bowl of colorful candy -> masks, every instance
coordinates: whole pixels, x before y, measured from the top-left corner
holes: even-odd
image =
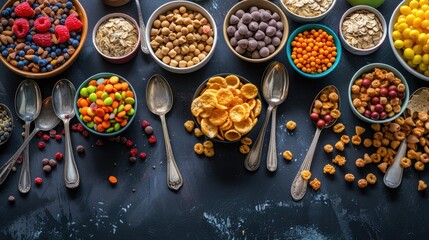
[[[8,0],[3,6],[0,11],[0,20],[3,24],[0,28],[1,53],[0,60],[8,69],[17,74],[28,78],[39,79],[47,78],[55,76],[68,69],[77,58],[82,49],[87,35],[88,27],[88,23],[87,16],[83,7],[77,0],[63,1],[45,1],[43,5],[39,5],[37,1],[30,1]]]
[[[76,94],[74,104],[74,109],[80,123],[90,132],[100,136],[108,137],[118,135],[127,129],[134,119],[137,111],[137,96],[135,90],[127,80],[123,77],[114,73],[102,72],[94,75],[85,80],[79,87]]]
[[[317,24],[306,24],[293,31],[286,44],[286,52],[288,60],[293,69],[303,76],[310,78],[320,78],[326,76],[334,70],[340,61],[342,53],[342,47],[339,39],[335,32],[325,25]]]
[[[361,120],[370,123],[386,123],[392,121],[401,115],[404,111],[408,102],[410,94],[407,82],[401,73],[396,69],[389,65],[381,63],[373,63],[365,66],[358,70],[351,79],[348,89],[348,98],[350,107],[355,116]]]

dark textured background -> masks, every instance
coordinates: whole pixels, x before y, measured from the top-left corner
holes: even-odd
[[[348,160],[346,166],[339,168],[334,176],[323,176],[322,167],[334,157],[323,152],[322,145],[329,143],[333,144],[340,138],[330,130],[323,130],[312,167],[313,176],[321,180],[322,188],[316,192],[310,189],[302,201],[294,202],[290,195],[290,186],[311,142],[315,127],[308,117],[309,107],[316,93],[326,85],[333,84],[340,90],[342,100],[340,121],[346,125],[346,133],[350,136],[354,134],[354,125],[367,127],[366,137],[372,136],[368,125],[356,119],[352,114],[347,103],[346,89],[354,72],[368,63],[379,62],[391,64],[402,72],[407,79],[412,91],[428,83],[411,76],[395,59],[387,39],[376,53],[359,57],[344,51],[340,64],[330,75],[321,79],[305,79],[294,72],[288,64],[284,52],[275,58],[286,65],[290,74],[290,93],[286,101],[278,108],[277,144],[279,164],[277,172],[270,174],[265,167],[265,151],[260,170],[250,173],[243,166],[244,155],[238,152],[239,144],[215,144],[215,157],[208,159],[197,156],[192,147],[199,140],[184,130],[183,123],[192,117],[189,108],[194,91],[203,80],[217,73],[229,72],[241,75],[259,86],[262,73],[268,63],[252,64],[240,60],[228,50],[221,34],[224,15],[237,1],[208,0],[200,2],[215,18],[219,36],[217,48],[213,58],[203,69],[190,74],[180,75],[167,72],[154,63],[152,59],[140,52],[135,59],[125,65],[113,65],[103,60],[96,52],[89,35],[78,59],[66,72],[52,79],[38,80],[44,97],[49,95],[56,80],[64,77],[70,79],[76,86],[93,74],[104,71],[114,72],[127,78],[138,92],[138,111],[136,119],[124,135],[134,140],[138,149],[148,152],[148,159],[131,165],[128,161],[128,149],[123,145],[106,141],[104,146],[96,146],[96,135],[85,139],[78,133],[72,133],[73,146],[83,144],[87,151],[82,155],[75,154],[82,182],[77,190],[69,190],[64,187],[62,162],[49,174],[43,173],[40,161],[43,157],[53,158],[56,151],[64,151],[64,144],[51,140],[41,152],[37,147],[37,138],[30,143],[32,177],[43,176],[44,182],[41,187],[33,185],[31,191],[24,197],[17,190],[19,171],[12,173],[0,189],[0,239],[255,239],[423,239],[427,237],[428,195],[417,191],[417,180],[422,179],[429,183],[428,170],[418,173],[412,169],[405,170],[403,184],[394,191],[382,185],[382,175],[374,165],[357,170],[353,161],[367,150],[362,146],[347,145],[344,154]],[[170,82],[174,95],[174,107],[167,117],[175,156],[184,179],[184,185],[177,193],[167,189],[164,143],[159,119],[147,110],[145,100],[145,87],[149,78],[156,73],[162,74]],[[88,15],[90,32],[102,15],[113,12],[123,12],[137,18],[134,1],[117,8],[105,6],[97,0],[81,0]],[[15,89],[23,78],[12,73],[1,65],[0,100],[13,109]],[[21,143],[21,121],[15,116],[16,124],[12,138],[0,148],[0,164],[4,163],[14,153]],[[360,178],[373,171],[379,179],[378,183],[363,190],[357,188],[356,183],[349,185],[343,179],[343,175],[350,171]],[[337,31],[340,17],[350,7],[345,0],[339,0],[332,13],[320,22]],[[154,126],[158,141],[155,146],[149,146],[139,124],[145,118]],[[167,1],[143,1],[141,3],[145,20],[159,6]],[[388,0],[379,8],[388,22],[398,1]],[[297,121],[299,127],[292,133],[286,131],[284,125],[289,120]],[[285,163],[280,153],[288,149],[294,153],[293,161]],[[116,175],[120,181],[113,187],[106,181],[109,175]],[[16,204],[12,206],[6,201],[9,195],[16,196]],[[299,25],[290,21],[290,32]],[[255,139],[261,123],[251,135]],[[264,102],[261,120],[264,116],[266,106]]]

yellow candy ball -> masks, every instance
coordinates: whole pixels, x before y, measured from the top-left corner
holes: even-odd
[[[414,55],[413,60],[412,58],[412,63],[416,65],[419,65],[422,61],[422,56],[420,55]]]
[[[413,21],[413,27],[418,28],[421,26],[422,20],[420,17],[416,17]]]
[[[406,17],[406,23],[410,26],[412,25],[415,18],[415,15],[413,14],[408,14]]]
[[[429,53],[429,45],[428,44],[424,44],[422,49],[424,53]]]
[[[422,63],[427,64],[425,65],[429,65],[429,53],[428,55],[427,53],[423,55],[422,58]]]
[[[411,13],[411,8],[408,6],[401,6],[400,9],[400,13],[404,15],[407,15]]]
[[[409,6],[411,9],[415,9],[419,7],[419,2],[417,0],[413,0],[409,2]]]
[[[409,59],[409,60],[413,59],[414,55],[415,55],[413,49],[409,48],[406,48],[403,53],[404,58]]]
[[[404,47],[407,48],[412,48],[414,44],[414,42],[410,39],[405,39],[404,41],[403,39],[404,45]]]
[[[429,76],[429,70],[425,70],[427,71],[424,71],[424,75],[427,76]]]
[[[416,18],[424,18],[424,11],[422,9],[418,9],[416,13]]]
[[[423,50],[423,45],[414,45],[412,49],[413,49],[415,55],[416,54],[422,54]]]
[[[402,24],[398,24],[396,31],[397,30],[401,32],[403,32],[407,27],[408,29],[408,24],[406,23],[400,23]]]
[[[404,46],[404,42],[401,40],[396,40],[394,43],[394,47],[397,49],[402,49]]]
[[[405,39],[410,38],[410,34],[411,30],[410,28],[406,28],[402,33],[402,37]]]
[[[417,40],[418,43],[424,45],[427,41],[428,38],[426,34],[424,33],[420,33]]]
[[[419,38],[420,32],[418,30],[414,29],[410,31],[410,38],[414,39],[412,40],[417,40],[418,36]]]
[[[407,63],[407,65],[411,67],[411,68],[415,68],[418,66],[414,64],[413,64],[411,60],[408,60]]]
[[[419,4],[421,8],[422,7],[429,4],[429,0],[419,0]]]
[[[418,70],[422,71],[423,73],[426,69],[427,71],[427,65],[423,63],[420,63],[418,66]]]
[[[398,31],[393,31],[392,33],[392,37],[394,40],[398,40],[402,38],[402,34]]]
[[[427,30],[429,29],[427,29],[429,26],[429,19],[424,19],[426,20],[423,20],[421,24],[421,28],[423,28]]]

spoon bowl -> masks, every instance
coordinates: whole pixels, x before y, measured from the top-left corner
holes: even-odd
[[[15,94],[15,111],[18,117],[25,122],[24,133],[24,140],[28,137],[30,130],[31,123],[39,116],[41,109],[42,104],[42,100],[41,91],[38,85],[35,81],[30,79],[26,79],[20,83]],[[22,166],[18,182],[18,190],[22,193],[26,193],[30,191],[31,185],[31,180],[29,162],[29,149],[30,148],[26,147],[23,152],[22,161]]]
[[[173,96],[172,91],[168,83],[165,78],[160,75],[156,74],[150,78],[147,84],[146,91],[146,102],[149,110],[154,114],[160,117],[162,126],[167,158],[167,184],[170,189],[174,190],[178,190],[183,184],[183,180],[175,160],[171,144],[169,135],[165,116],[171,109],[173,105]]]
[[[62,79],[57,81],[53,88],[52,96],[53,102],[53,108],[56,116],[62,120],[64,124],[65,134],[65,148],[64,163],[65,161],[64,170],[64,178],[66,187],[71,188],[76,188],[79,184],[80,180],[78,171],[76,163],[74,157],[73,152],[73,148],[71,143],[70,132],[69,124],[71,119],[75,116],[74,107],[74,98],[76,94],[76,90],[74,85],[68,79]]]

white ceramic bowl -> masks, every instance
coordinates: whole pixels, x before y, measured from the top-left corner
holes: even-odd
[[[379,49],[380,47],[383,43],[387,35],[387,25],[385,20],[383,16],[379,11],[372,7],[364,5],[359,5],[348,9],[342,16],[340,20],[339,27],[339,31],[338,29],[340,39],[345,49],[350,52],[357,55],[367,55],[372,53]],[[345,19],[354,12],[364,10],[372,13],[376,15],[382,26],[383,35],[379,42],[374,46],[370,48],[365,49],[357,48],[349,44],[346,40],[342,30],[342,26]]]
[[[150,54],[156,63],[157,63],[163,68],[168,71],[181,74],[193,72],[201,68],[209,62],[214,53],[217,44],[218,36],[216,24],[213,18],[209,12],[201,6],[195,3],[188,1],[172,1],[164,4],[159,7],[153,12],[149,18],[147,23],[146,28],[144,35],[144,39],[147,43]],[[180,8],[182,5],[188,10],[194,11],[200,13],[207,19],[211,26],[213,33],[213,43],[210,51],[204,59],[197,64],[189,67],[180,68],[171,66],[165,63],[160,59],[156,56],[154,51],[150,45],[151,39],[151,30],[153,23],[161,14],[165,14],[169,11]]]
[[[429,76],[425,76],[424,74],[409,66],[406,61],[402,58],[402,51],[395,48],[394,45],[394,41],[392,37],[392,34],[394,30],[394,25],[396,21],[400,14],[400,7],[404,5],[408,5],[408,3],[412,0],[405,0],[398,4],[398,5],[394,11],[393,12],[389,22],[388,33],[388,37],[390,45],[394,54],[398,60],[401,65],[409,72],[418,78],[423,80],[425,81],[429,81]]]
[[[315,23],[321,20],[327,16],[332,10],[337,1],[338,0],[332,0],[332,3],[330,7],[323,13],[319,15],[310,17],[307,17],[299,15],[293,12],[288,8],[284,2],[285,0],[280,0],[280,5],[287,17],[296,22],[305,23]]]

